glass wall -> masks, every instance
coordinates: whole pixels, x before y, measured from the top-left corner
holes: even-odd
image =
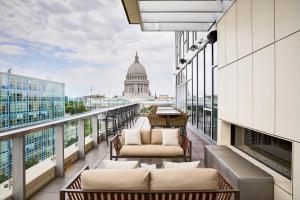
[[[217,61],[216,43],[212,44],[207,43],[192,60],[190,64],[189,62],[176,76],[176,93],[177,107],[182,110],[191,114],[190,121],[192,125],[196,127],[199,131],[215,141],[217,140],[217,113],[218,109],[217,94],[217,74],[216,59]],[[203,33],[191,32],[176,32],[176,38],[176,62],[185,57],[190,47],[198,41],[206,38],[203,38]],[[180,49],[184,52],[178,51]]]

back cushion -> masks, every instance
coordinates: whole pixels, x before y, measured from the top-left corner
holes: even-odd
[[[152,129],[151,132],[151,144],[161,145],[162,143],[162,130],[160,129]]]
[[[141,140],[142,144],[151,144],[151,131],[150,129],[142,128],[141,131]]]
[[[145,169],[96,169],[92,170],[86,170],[82,172],[81,177],[81,189],[87,191],[94,190],[105,191],[103,190],[114,191],[118,190],[128,191],[133,190],[140,191],[144,191],[149,190],[149,179],[150,177],[149,170]]]
[[[155,169],[151,170],[151,174],[150,189],[151,191],[168,190],[170,191],[175,190],[217,190],[218,186],[218,172],[216,169],[204,168],[198,168],[194,169]]]
[[[151,130],[149,129],[143,128],[139,131],[141,131],[141,143],[144,144],[151,144]],[[123,129],[122,132],[121,139],[120,137],[122,145],[124,145],[125,141],[124,130],[125,130],[127,129]]]

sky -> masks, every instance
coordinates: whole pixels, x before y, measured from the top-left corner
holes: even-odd
[[[134,61],[135,51],[138,51],[140,62],[145,66],[149,81],[152,94],[166,94],[174,96],[174,32],[142,32],[139,25],[129,25],[122,5],[121,0],[21,0],[10,0],[8,1],[0,1],[0,72],[5,72],[12,67],[12,73],[61,82],[65,83],[65,95],[72,97],[76,97],[90,94],[90,88],[93,87],[93,94],[105,94],[106,96],[121,95],[124,88],[123,82],[128,68]]]

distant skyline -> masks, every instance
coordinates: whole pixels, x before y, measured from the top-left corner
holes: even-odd
[[[98,0],[80,1],[76,0],[24,1],[11,0],[0,2],[0,71],[5,72],[12,67],[12,73],[66,83],[66,95],[72,97],[89,95],[91,86],[94,94],[103,94],[110,96],[122,94],[126,73],[129,66],[134,60],[135,52],[139,51],[140,62],[145,66],[150,82],[150,89],[152,93],[174,95],[174,79],[173,75],[174,67],[174,32],[161,33],[151,32],[141,32],[139,25],[133,26],[128,23],[120,0]]]

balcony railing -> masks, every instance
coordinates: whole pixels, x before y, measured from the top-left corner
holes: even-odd
[[[78,141],[76,145],[78,149],[78,158],[85,158],[87,138],[84,133],[84,120],[91,119],[92,132],[91,136],[88,140],[92,140],[92,144],[95,148],[98,144],[99,132],[98,121],[99,123],[99,116],[102,115],[108,111],[126,107],[133,105],[131,104],[123,106],[117,106],[109,108],[101,109],[94,110],[86,113],[80,114],[74,116],[70,116],[48,122],[30,126],[15,129],[6,131],[0,133],[0,141],[11,140],[12,144],[11,152],[12,158],[12,173],[11,178],[9,182],[9,188],[12,184],[12,195],[13,199],[25,199],[26,181],[26,176],[28,173],[25,168],[25,136],[34,132],[44,130],[50,128],[54,128],[55,132],[54,156],[51,159],[55,161],[55,176],[64,176],[66,163],[65,162],[65,154],[66,154],[64,146],[64,131],[65,133],[64,125],[73,122],[77,122],[77,127]],[[46,159],[44,163],[49,162],[49,159]]]

